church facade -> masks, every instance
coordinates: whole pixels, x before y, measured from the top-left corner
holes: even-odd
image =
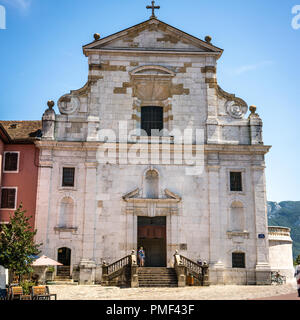
[[[88,270],[88,284],[101,280],[101,266],[104,261],[111,263],[144,246],[146,254],[146,265],[154,267],[172,267],[175,250],[193,261],[204,260],[209,264],[210,283],[264,284],[269,282],[271,268],[267,218],[265,172],[265,156],[271,148],[262,142],[262,122],[254,106],[249,107],[245,101],[222,90],[217,81],[217,62],[224,51],[212,44],[210,36],[201,40],[169,25],[152,16],[149,20],[102,39],[97,33],[93,42],[83,47],[83,51],[88,60],[89,69],[88,82],[80,89],[71,91],[58,100],[59,115],[55,113],[52,101],[43,115],[43,136],[36,144],[40,151],[40,162],[35,226],[38,232],[35,240],[42,243],[42,252],[53,259],[58,258],[73,271],[76,267]],[[287,261],[281,266],[288,276],[292,271],[291,239],[285,235]],[[272,254],[276,256],[276,249],[273,245]]]

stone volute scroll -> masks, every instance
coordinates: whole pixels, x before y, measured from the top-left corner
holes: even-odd
[[[248,110],[248,109],[247,105],[242,104],[235,101],[228,101],[226,104],[226,110],[227,112],[232,118],[237,119],[243,119]]]
[[[166,196],[172,199],[175,199],[179,201],[177,202],[181,201],[181,197],[180,197],[174,193],[167,189],[164,190]]]
[[[242,99],[237,97],[233,94],[231,94],[223,90],[220,86],[216,85],[216,92],[218,97],[222,99],[225,99],[225,111],[231,118],[236,119],[244,119],[245,116],[248,110],[248,106],[246,102]]]
[[[78,110],[80,106],[80,102],[79,98],[73,95],[67,94],[66,94],[59,99],[58,104],[59,111],[64,115],[68,115],[73,114]]]
[[[131,199],[138,195],[139,195],[140,191],[140,189],[138,188],[128,193],[122,197],[124,201],[125,200],[126,202],[126,200]]]

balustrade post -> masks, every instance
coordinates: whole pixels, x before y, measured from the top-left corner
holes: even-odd
[[[178,287],[185,287],[186,285],[186,268],[183,264],[181,258],[181,257],[178,252],[178,250],[176,250],[174,256],[174,266],[177,274],[178,282]]]
[[[102,269],[102,285],[107,285],[107,286],[109,285],[108,276],[108,264],[104,261],[103,260]]]
[[[130,257],[130,262],[129,260],[131,271],[131,286],[132,288],[136,288],[139,287],[138,276],[138,271],[137,258],[135,252],[135,250],[132,250]]]
[[[209,267],[207,263],[205,262],[204,261],[202,268],[202,284],[203,286],[207,286],[211,285],[209,283]]]

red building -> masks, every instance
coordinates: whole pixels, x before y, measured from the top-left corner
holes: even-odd
[[[38,167],[39,151],[33,142],[41,136],[41,129],[42,125],[41,121],[0,121],[0,224],[9,223],[9,215],[15,211],[22,202],[23,208],[26,211],[26,215],[34,217],[30,221],[31,226],[34,227],[34,219],[36,208],[36,201],[38,174]]]

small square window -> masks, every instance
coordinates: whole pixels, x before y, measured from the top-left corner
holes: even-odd
[[[75,168],[63,168],[63,173],[62,186],[65,187],[74,187],[75,175]]]
[[[232,253],[232,268],[245,268],[245,253]]]
[[[16,201],[16,189],[14,188],[2,188],[1,191],[1,208],[4,209],[15,209]]]
[[[242,184],[242,172],[230,172],[230,191],[239,192],[243,191]]]
[[[18,163],[19,153],[15,152],[5,152],[4,159],[4,171],[9,172],[14,172],[18,171]]]

